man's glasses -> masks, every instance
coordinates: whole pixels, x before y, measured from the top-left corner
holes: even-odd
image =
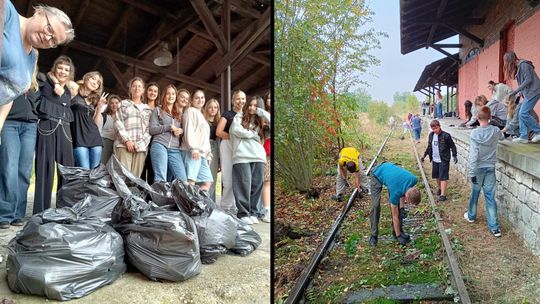
[[[53,44],[51,47],[53,48],[57,47],[58,44],[55,37],[54,30],[52,26],[49,21],[47,13],[44,11],[43,10],[46,20],[47,20],[47,24],[45,28],[45,35],[49,37],[47,41],[48,42],[52,40]]]

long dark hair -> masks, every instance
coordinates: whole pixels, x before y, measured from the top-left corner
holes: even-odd
[[[259,116],[256,114],[249,114],[249,107],[252,101],[254,101],[258,102],[256,96],[249,98],[247,102],[244,105],[242,110],[243,114],[242,121],[242,125],[245,129],[252,130],[256,131],[258,133],[259,137],[261,140],[261,142],[263,142],[265,138],[265,136],[263,128],[264,123],[263,118]],[[250,123],[253,123],[253,128],[250,128]]]
[[[465,108],[465,117],[468,121],[469,120],[472,118],[472,114],[471,110],[472,106],[472,102],[470,100],[466,100],[464,104]]]
[[[503,59],[504,64],[503,67],[504,75],[506,80],[508,80],[515,79],[517,71],[517,66],[516,62],[518,58],[516,54],[512,51],[509,51],[504,54]]]

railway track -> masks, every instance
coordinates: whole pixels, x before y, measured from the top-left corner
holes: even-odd
[[[313,279],[313,275],[322,259],[330,252],[338,234],[341,226],[359,194],[359,190],[355,188],[352,193],[347,203],[336,219],[325,239],[318,247],[306,268],[304,268],[287,298],[286,303],[303,303],[306,289],[309,287]],[[410,131],[409,132],[409,141],[416,159],[416,165],[418,166],[431,208],[433,216],[437,225],[437,230],[442,242],[451,274],[452,284],[457,291],[460,302],[467,304],[471,303],[458,262],[454,254],[451,244],[447,235],[430,188],[430,186],[425,174]],[[372,168],[383,151],[393,131],[392,128],[390,132],[386,137],[370,163],[366,171],[366,175],[370,174]]]

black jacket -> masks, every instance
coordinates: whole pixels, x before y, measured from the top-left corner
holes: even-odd
[[[14,100],[12,107],[8,115],[7,120],[13,120],[27,122],[37,122],[38,119],[37,114],[37,103],[40,96],[40,92],[38,91],[34,92],[28,91]]]
[[[441,130],[441,132],[438,136],[439,148],[439,154],[442,161],[446,162],[450,162],[450,149],[453,157],[457,158],[457,149],[455,144],[450,134],[446,132]],[[433,151],[432,150],[433,132],[430,132],[428,141],[428,145],[426,149],[423,157],[428,156],[432,162]]]

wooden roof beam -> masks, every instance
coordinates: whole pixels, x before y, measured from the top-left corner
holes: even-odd
[[[458,27],[455,27],[451,25],[445,24],[444,26],[457,33],[466,37],[476,43],[481,47],[485,46],[484,45],[484,40],[463,29]]]
[[[453,17],[451,18],[441,19],[425,20],[415,21],[411,21],[409,26],[424,25],[424,24],[429,25],[435,24],[440,25],[447,24],[461,26],[477,25],[481,25],[485,22],[485,18],[480,18],[458,17]]]
[[[160,73],[171,79],[179,81],[214,92],[220,92],[220,87],[216,85],[204,82],[198,79],[163,68],[157,67],[151,63],[121,54],[114,51],[98,47],[91,44],[75,40],[70,43],[70,47],[91,54],[98,56],[105,56],[112,60],[124,63],[125,64],[132,65],[137,68],[143,69],[155,73]]]
[[[197,16],[190,5],[187,8],[178,13],[177,19],[170,21],[166,19],[162,19],[154,28],[151,32],[158,33],[154,39],[150,40],[146,43],[136,52],[137,58],[141,58],[159,44],[160,41],[173,34],[177,32],[182,31],[187,27],[196,24],[199,20],[198,16]],[[188,18],[184,18],[183,16],[189,16]]]
[[[257,45],[262,38],[269,32],[270,26],[270,20],[271,8],[268,8],[260,18],[254,22],[235,37],[230,50],[224,57],[222,61],[215,70],[216,76],[222,73],[229,65],[233,65],[233,63],[246,57]]]
[[[121,18],[120,17],[120,22],[116,23],[116,25],[105,46],[105,48],[109,49],[111,47],[118,37],[118,36],[125,25],[129,17],[131,17],[131,12],[133,11],[133,7],[132,6],[128,6],[127,8],[123,10]],[[100,64],[101,64],[102,58],[98,56],[93,66],[93,70],[97,70]]]
[[[433,24],[431,27],[430,32],[429,32],[425,47],[426,47],[426,49],[432,44],[433,38],[434,35],[437,28],[438,24]],[[441,0],[437,10],[436,18],[439,19],[441,18],[444,11],[447,5],[447,1],[449,0]]]
[[[220,53],[224,54],[227,48],[227,43],[225,37],[222,32],[213,16],[212,12],[203,0],[190,0],[191,3],[195,11],[199,16],[204,26],[209,34],[214,38],[214,42],[217,48]]]
[[[133,7],[148,13],[162,18],[164,17],[173,20],[177,18],[177,15],[173,13],[169,10],[163,8],[151,2],[150,2],[143,0],[121,0],[125,3],[128,4]]]
[[[216,49],[212,47],[184,74],[191,76],[192,76],[196,75],[205,64],[213,57],[217,55]]]
[[[75,18],[72,23],[72,27],[75,29],[79,27],[80,23],[81,23],[87,8],[89,4],[89,0],[85,0],[81,2],[77,12],[77,16]],[[61,54],[66,54],[66,53],[68,49],[68,45],[66,44],[64,45],[63,45],[61,50]],[[30,1],[29,6],[32,2],[34,1]]]
[[[115,78],[117,82],[120,86],[126,93],[129,92],[129,91],[126,84],[123,79],[121,71],[119,70],[117,66],[112,60],[108,58],[104,58],[105,62],[109,68],[109,69]]]
[[[460,44],[435,44],[435,43],[431,45],[436,46],[442,48],[460,48],[464,45]]]
[[[241,0],[230,0],[231,10],[241,16],[253,19],[257,19],[260,18],[261,14],[259,11],[253,8],[247,3]],[[216,0],[217,3],[222,4],[223,4],[224,0]]]
[[[451,54],[434,44],[433,43],[430,47],[440,52],[449,58],[458,63],[460,63],[460,59],[458,58],[456,58]]]
[[[263,67],[261,64],[255,64],[254,67],[242,75],[235,81],[233,86],[240,89],[245,87],[245,84],[246,80],[250,79],[253,75],[254,74]]]

